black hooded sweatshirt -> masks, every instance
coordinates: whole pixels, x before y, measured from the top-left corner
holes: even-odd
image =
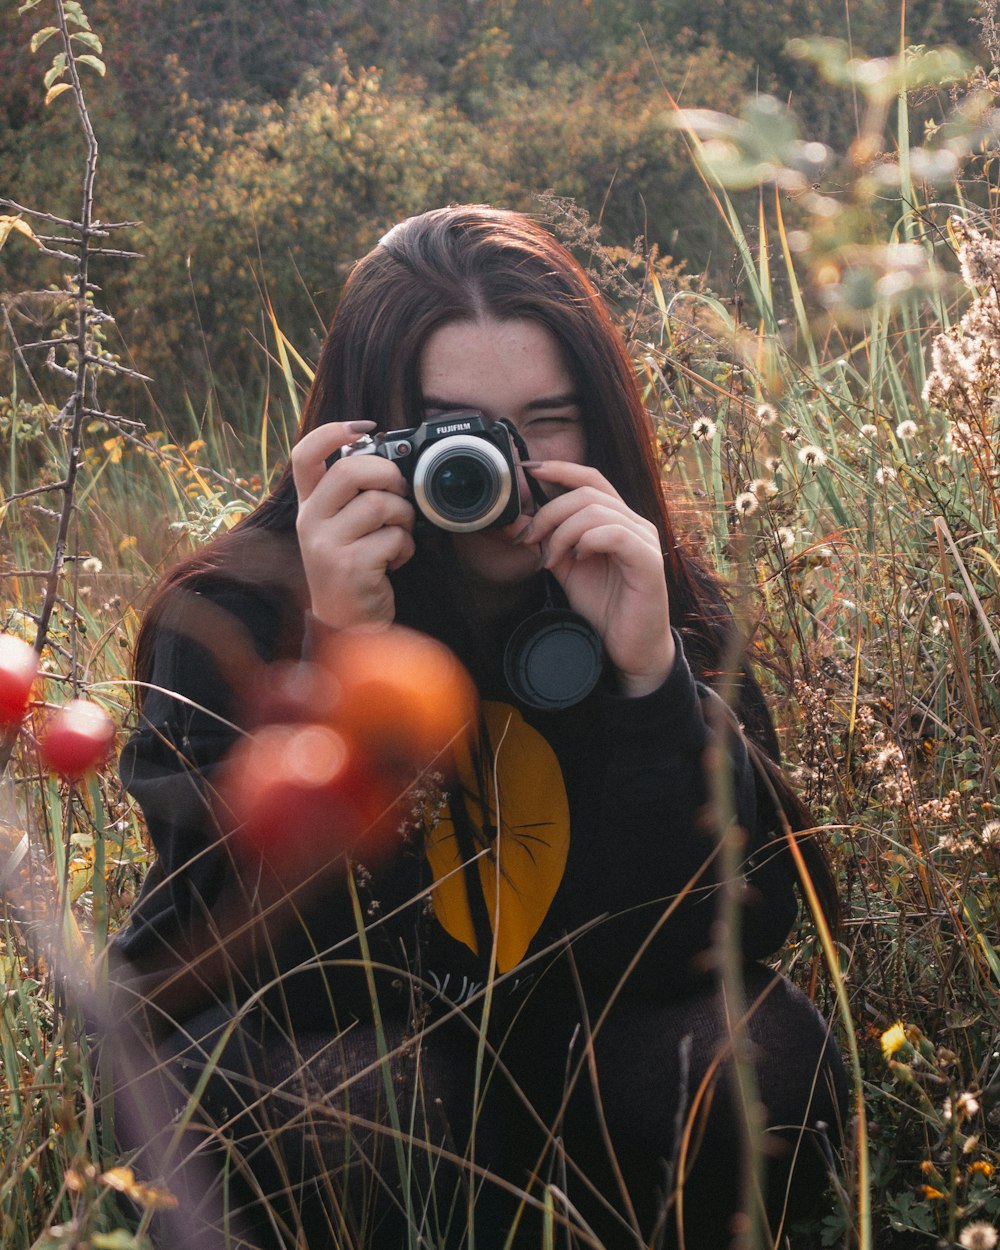
[[[247,922],[261,909],[261,865],[232,838],[222,836],[213,810],[213,782],[245,715],[247,687],[264,663],[310,653],[310,623],[284,593],[265,586],[208,576],[177,593],[157,629],[151,678],[137,728],[122,753],[121,777],[143,810],[157,856],[126,925],[113,943],[113,975],[124,1006],[143,1001],[166,1031],[217,998],[236,1003],[271,997],[294,1019],[370,1017],[375,987],[381,1007],[425,1017],[458,1004],[473,1013],[488,1001],[493,1018],[512,1020],[524,996],[542,987],[547,1002],[575,1001],[596,1012],[614,991],[662,1001],[696,988],[710,978],[720,890],[719,820],[712,816],[710,768],[722,763],[740,838],[741,946],[746,959],[763,959],[781,946],[795,918],[794,871],[765,784],[759,779],[736,721],[717,695],[693,675],[679,636],[675,666],[661,687],[643,698],[622,698],[607,675],[583,702],[562,711],[538,711],[518,701],[503,678],[503,645],[521,616],[500,620],[485,634],[436,622],[433,629],[469,667],[483,701],[477,745],[442,792],[415,801],[416,816],[392,858],[372,871],[339,855],[318,884],[256,925]]]

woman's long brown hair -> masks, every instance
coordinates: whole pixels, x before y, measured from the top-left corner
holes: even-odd
[[[498,320],[526,318],[543,324],[560,344],[581,398],[590,460],[633,510],[655,522],[662,539],[672,622],[684,639],[685,651],[697,676],[716,685],[726,676],[720,670],[732,650],[735,625],[718,577],[677,538],[666,504],[649,424],[630,359],[601,297],[573,256],[537,223],[523,215],[472,204],[435,210],[397,224],[352,270],[326,338],[297,436],[334,420],[372,420],[380,430],[418,425],[423,418],[419,359],[430,334],[445,324],[488,317]],[[135,676],[139,684],[149,681],[156,630],[175,590],[205,580],[254,578],[280,586],[302,604],[306,588],[294,532],[298,504],[289,465],[267,498],[238,525],[174,568],[161,584],[145,616],[136,647]],[[778,746],[762,692],[748,668],[740,666],[736,711],[794,830],[808,830],[813,823],[777,765]],[[814,836],[799,842],[828,919],[837,919],[836,888],[824,852]]]

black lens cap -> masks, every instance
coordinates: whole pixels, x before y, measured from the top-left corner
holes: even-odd
[[[603,668],[603,648],[599,636],[586,619],[569,609],[546,608],[529,617],[513,632],[506,646],[504,661],[505,677],[511,690],[521,702],[541,710],[556,710],[570,707],[582,701],[596,686]]]

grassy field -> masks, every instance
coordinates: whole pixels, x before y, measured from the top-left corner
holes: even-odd
[[[646,256],[591,249],[595,274],[615,299],[662,447],[664,479],[685,528],[728,578],[753,657],[760,663],[790,770],[832,847],[844,904],[844,928],[834,936],[805,912],[781,965],[834,1018],[855,1088],[849,1143],[828,1213],[792,1235],[797,1247],[995,1246],[1000,1138],[1000,894],[1000,686],[1000,256],[988,146],[992,96],[973,108],[972,82],[962,79],[959,118],[919,147],[908,142],[908,92],[960,74],[949,61],[912,58],[863,70],[828,47],[811,51],[863,101],[857,147],[838,157],[801,140],[780,104],[755,102],[741,118],[680,115],[706,183],[705,208],[728,217],[740,278],[726,300]],[[140,400],[146,427],[96,413],[93,390],[79,408],[80,462],[72,493],[64,563],[55,543],[71,443],[60,414],[80,360],[73,317],[82,309],[90,376],[118,363],[70,281],[56,361],[68,374],[20,367],[10,350],[0,406],[0,628],[34,642],[48,585],[55,587],[37,696],[0,781],[0,970],[0,1242],[5,1250],[142,1247],[151,1215],[170,1196],[134,1177],[114,1149],[109,1117],[97,1115],[81,1012],[101,983],[107,935],[121,924],[151,856],[140,819],[110,767],[72,787],[42,773],[35,744],[49,708],[82,691],[109,710],[125,735],[134,718],[128,654],[149,588],[172,561],[260,500],[282,461],[310,368],[270,319],[271,389],[266,396],[189,396],[168,413]],[[742,224],[731,211],[724,187],[762,183],[760,219]],[[590,246],[571,212],[557,227]],[[118,1192],[130,1195],[139,1221],[121,1215]],[[242,409],[239,429],[219,414]]]

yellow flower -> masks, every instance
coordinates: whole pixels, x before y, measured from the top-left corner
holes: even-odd
[[[903,1023],[898,1021],[881,1035],[881,1046],[884,1058],[888,1060],[900,1050],[908,1041]]]

